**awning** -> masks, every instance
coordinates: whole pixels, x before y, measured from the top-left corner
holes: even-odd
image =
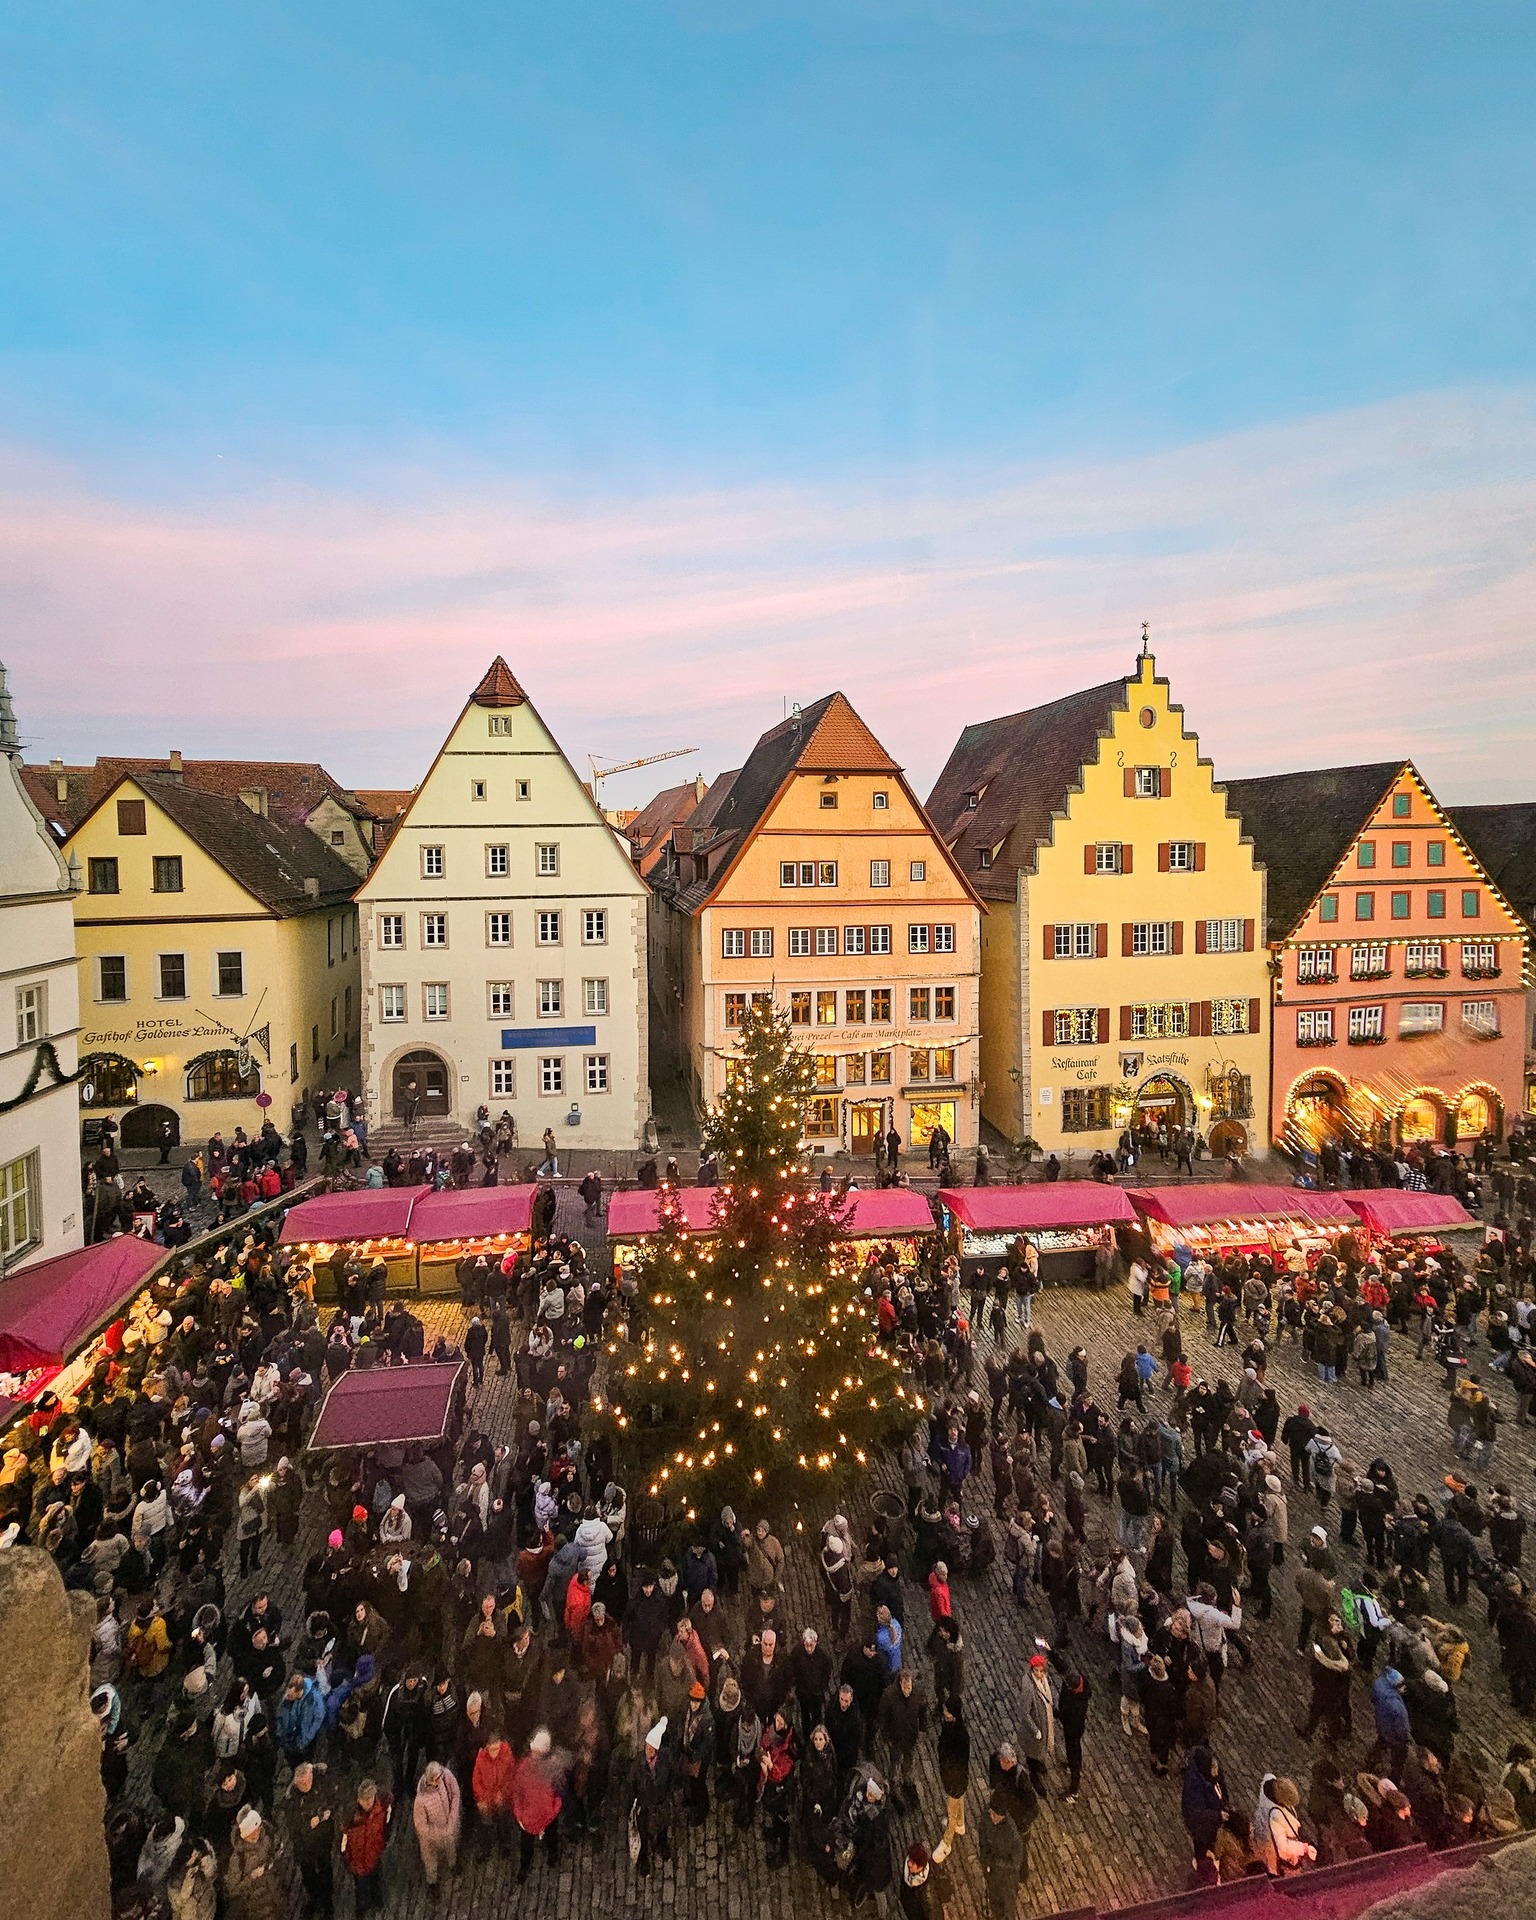
[[[1352,1226],[1357,1216],[1339,1195],[1300,1188],[1233,1182],[1130,1190],[1129,1197],[1142,1214],[1175,1229],[1231,1221],[1304,1221],[1317,1226]]]
[[[352,1241],[407,1238],[414,1203],[432,1192],[424,1185],[406,1188],[367,1188],[325,1194],[296,1206],[287,1213],[279,1238],[281,1244]]]
[[[1409,1234],[1477,1227],[1481,1224],[1455,1197],[1435,1193],[1398,1190],[1370,1190],[1339,1195],[1366,1227],[1383,1235]]]
[[[912,1189],[852,1190],[841,1203],[833,1196],[814,1193],[806,1197],[839,1207],[839,1233],[845,1237],[873,1237],[932,1232],[935,1223],[927,1196]],[[609,1202],[607,1233],[610,1240],[641,1238],[660,1231],[661,1194],[653,1189],[616,1192]],[[715,1231],[714,1200],[723,1190],[713,1187],[685,1187],[675,1190],[683,1224],[692,1232]]]
[[[124,1235],[31,1265],[0,1285],[0,1370],[18,1373],[65,1363],[142,1288],[149,1273],[166,1257],[166,1249],[136,1236]]]
[[[415,1204],[409,1217],[408,1238],[419,1245],[472,1238],[491,1238],[528,1233],[530,1227],[534,1200],[540,1188],[534,1184],[430,1192]]]
[[[455,1384],[464,1371],[463,1361],[413,1364],[346,1372],[328,1391],[307,1445],[313,1450],[372,1447],[419,1442],[430,1444],[441,1440],[447,1432]]]
[[[639,1238],[658,1232],[660,1224],[661,1193],[657,1190],[637,1189],[613,1193],[608,1204],[607,1233],[609,1240]],[[714,1202],[721,1190],[716,1187],[682,1187],[674,1190],[682,1224],[690,1231],[713,1231],[716,1226]]]
[[[1085,1227],[1137,1220],[1136,1212],[1124,1190],[1094,1181],[1057,1182],[940,1190],[937,1198],[971,1232],[1002,1233]]]
[[[839,1233],[847,1237],[879,1237],[929,1233],[935,1230],[935,1222],[929,1199],[924,1193],[908,1188],[858,1189],[849,1193],[840,1209]]]

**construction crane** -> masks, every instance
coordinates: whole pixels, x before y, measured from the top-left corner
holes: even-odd
[[[600,766],[596,757],[588,755],[591,778],[591,792],[594,803],[601,812],[600,782],[609,776],[696,753],[700,750],[690,747],[668,750],[623,762]]]

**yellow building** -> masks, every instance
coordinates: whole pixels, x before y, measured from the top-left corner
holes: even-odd
[[[833,1150],[872,1153],[875,1135],[895,1127],[907,1147],[924,1148],[937,1125],[961,1148],[975,1144],[978,1127],[976,1061],[981,905],[895,763],[840,693],[825,697],[764,734],[726,792],[711,788],[708,827],[675,844],[654,871],[653,933],[661,950],[658,1020],[697,1105],[712,1105],[723,1091],[738,1027],[752,998],[769,994],[788,1010],[799,1041],[817,1056],[819,1084],[807,1124],[811,1143]]]
[[[1124,1128],[1195,1129],[1215,1152],[1263,1150],[1269,1091],[1268,986],[1263,870],[1148,651],[1132,675],[1047,705],[966,728],[930,798],[929,814],[989,907],[983,933],[981,996],[983,1112],[1005,1135],[1061,1154],[1113,1147]]]
[[[99,799],[65,841],[64,856],[78,865],[83,890],[74,899],[81,1010],[82,1109],[118,1118],[125,1147],[157,1144],[168,1119],[174,1140],[200,1145],[215,1131],[259,1128],[265,1111],[286,1132],[293,1104],[312,1089],[334,1084],[328,1070],[355,1045],[360,1020],[357,924],[350,896],[357,878],[345,861],[311,831],[264,816],[244,801],[189,788],[174,779],[124,776]]]

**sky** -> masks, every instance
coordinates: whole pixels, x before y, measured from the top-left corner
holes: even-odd
[[[673,777],[735,765],[787,705],[842,687],[925,792],[965,723],[1049,699],[1130,669],[1142,624],[1220,775],[1410,754],[1449,801],[1530,797],[1535,736],[1536,307],[1536,13],[1526,4],[1001,4],[1001,0],[733,0],[733,5],[252,5],[0,4],[0,654],[34,755],[143,751],[315,758],[356,786],[412,785],[493,654],[503,652],[578,765],[688,746],[691,757],[614,780],[606,797],[633,803]]]

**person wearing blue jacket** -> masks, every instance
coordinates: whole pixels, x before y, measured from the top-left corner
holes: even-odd
[[[326,1723],[327,1705],[325,1696],[313,1677],[297,1671],[289,1678],[275,1717],[275,1730],[279,1746],[292,1766],[309,1755]]]
[[[1388,1666],[1371,1687],[1372,1706],[1378,1738],[1388,1757],[1390,1778],[1400,1785],[1404,1776],[1411,1733],[1409,1712],[1403,1695],[1404,1677],[1398,1669]]]

